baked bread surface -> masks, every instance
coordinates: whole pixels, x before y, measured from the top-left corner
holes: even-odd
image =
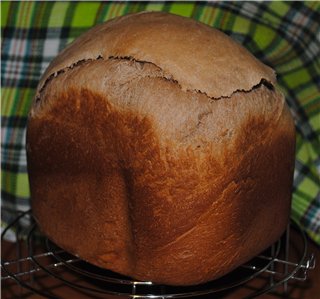
[[[285,228],[289,218],[294,157],[294,124],[282,94],[276,90],[274,72],[221,32],[189,19],[163,13],[141,13],[122,17],[94,27],[66,48],[51,64],[40,81],[29,119],[27,135],[28,168],[34,216],[45,234],[63,248],[91,263],[135,278],[164,284],[183,285],[202,283],[222,276],[261,252],[279,238]]]

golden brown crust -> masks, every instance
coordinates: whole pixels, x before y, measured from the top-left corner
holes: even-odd
[[[261,84],[246,92],[239,86],[230,97],[214,100],[203,93],[185,89],[168,74],[166,70],[155,63],[139,62],[135,60],[111,58],[87,61],[65,70],[46,82],[32,108],[27,131],[28,161],[33,212],[42,230],[61,247],[96,265],[142,280],[151,280],[158,283],[184,285],[200,283],[220,277],[254,256],[274,242],[283,232],[289,217],[294,155],[294,125],[282,94]],[[68,64],[63,55],[56,60]],[[124,22],[132,16],[112,22]]]

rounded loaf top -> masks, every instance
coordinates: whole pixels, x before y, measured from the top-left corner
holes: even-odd
[[[37,98],[49,77],[56,74],[63,69],[71,67],[81,61],[114,58],[129,58],[134,60],[152,63],[162,69],[166,74],[179,83],[182,89],[201,92],[212,98],[217,98],[229,96],[236,91],[249,90],[256,85],[263,79],[271,83],[275,82],[275,75],[273,70],[259,61],[243,47],[223,33],[206,25],[191,19],[171,14],[159,12],[143,12],[119,17],[94,27],[85,33],[73,42],[54,59],[44,74],[38,86]]]

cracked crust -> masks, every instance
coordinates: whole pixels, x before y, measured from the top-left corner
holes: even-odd
[[[101,56],[105,60],[111,57],[131,57],[138,61],[153,63],[158,66],[166,73],[170,74],[174,80],[178,81],[183,90],[199,91],[206,94],[210,97],[217,98],[224,96],[229,96],[237,90],[249,90],[263,79],[271,83],[275,83],[275,74],[273,70],[262,63],[240,45],[221,32],[208,26],[188,18],[170,14],[157,12],[144,12],[136,14],[130,14],[96,26],[77,39],[57,56],[47,69],[39,84],[38,91],[42,89],[47,79],[54,74],[83,60],[94,60]]]
[[[257,98],[265,97],[267,101],[254,102],[246,101],[237,117],[232,117],[229,122],[230,126],[228,129],[223,125],[226,117],[235,113],[235,105],[231,98],[242,98],[251,92],[243,91],[237,91],[224,103],[218,103],[218,99],[213,100],[205,94],[193,91],[183,91],[179,83],[171,79],[169,75],[164,73],[162,69],[152,63],[140,62],[130,59],[111,58],[107,60],[102,59],[83,61],[65,70],[46,82],[46,88],[41,89],[40,96],[31,110],[31,115],[46,113],[51,105],[57,91],[67,93],[70,88],[75,90],[80,84],[83,89],[91,90],[103,95],[107,95],[109,102],[119,110],[130,110],[142,116],[151,118],[154,128],[161,139],[176,139],[187,146],[193,144],[198,146],[204,142],[216,142],[223,145],[225,138],[229,139],[234,132],[250,114],[260,113],[270,107],[268,112],[275,118],[285,103],[283,96],[262,82],[252,88],[251,93],[258,93]],[[144,90],[140,86],[145,86]],[[225,96],[221,99],[226,100]]]
[[[157,283],[183,285],[202,283],[222,276],[262,251],[277,239],[285,229],[289,217],[294,156],[294,125],[283,96],[261,78],[248,92],[239,86],[227,97],[220,95],[220,100],[214,100],[205,93],[182,88],[181,82],[157,64],[116,57],[98,59],[75,59],[72,67],[62,68],[39,88],[38,99],[34,102],[28,123],[27,140],[28,167],[34,215],[42,230],[61,247],[94,264],[142,280],[150,280]]]

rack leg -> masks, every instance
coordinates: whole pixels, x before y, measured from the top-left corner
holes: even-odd
[[[31,271],[30,280],[30,284],[33,285],[35,281],[34,276],[34,272],[32,271],[36,269],[34,268],[36,268],[34,263],[30,261],[29,264],[29,271]],[[36,241],[34,236],[32,233],[31,240],[31,244],[34,244]],[[29,225],[32,226],[35,222],[36,221],[32,218],[28,220],[30,220],[30,221]],[[33,249],[32,250],[33,252]]]
[[[274,258],[275,254],[275,247],[274,243],[271,247],[271,257]],[[270,285],[271,287],[274,283],[274,279],[273,274],[270,274]],[[270,265],[270,271],[273,272],[274,270],[274,262],[272,261]]]
[[[287,227],[285,235],[285,261],[288,261],[289,259],[289,251],[290,243],[289,245],[290,239],[290,222],[287,226]],[[287,294],[288,290],[288,281],[285,281],[283,285],[283,290],[284,294]],[[288,265],[286,262],[284,265],[284,275],[287,276],[288,272]]]
[[[133,283],[132,288],[132,295],[135,295],[136,293],[136,285],[137,284]]]

